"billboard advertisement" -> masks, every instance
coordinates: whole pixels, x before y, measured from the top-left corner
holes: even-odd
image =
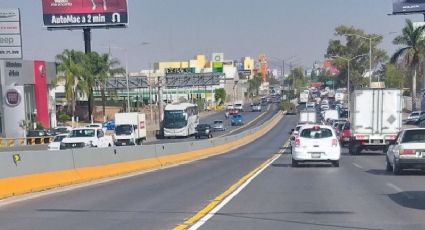
[[[393,5],[393,14],[404,14],[417,13],[421,13],[425,12],[425,0],[394,0]]]
[[[120,27],[128,25],[128,13],[127,0],[42,0],[43,18],[44,26],[51,28],[90,27]]]
[[[22,45],[21,32],[20,17],[20,13],[19,9],[0,9],[0,59],[22,59],[23,55],[22,54]]]

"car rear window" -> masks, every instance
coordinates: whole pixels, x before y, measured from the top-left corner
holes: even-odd
[[[424,130],[420,129],[422,130],[409,130],[405,131],[405,132],[403,136],[402,143],[410,143],[425,142],[425,128]]]
[[[214,124],[222,124],[224,122],[222,121],[214,121]]]
[[[304,138],[310,138],[315,139],[328,138],[333,136],[331,130],[327,128],[308,128],[302,130],[300,136]]]

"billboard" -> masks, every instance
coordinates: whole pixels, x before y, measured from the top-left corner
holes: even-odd
[[[43,17],[44,25],[49,28],[96,27],[122,27],[128,25],[128,13],[127,0],[42,0]]]
[[[0,59],[22,59],[23,55],[22,54],[22,45],[21,32],[20,17],[20,13],[19,9],[0,9]]]
[[[425,12],[425,0],[394,0],[393,5],[393,14],[406,14],[417,13],[421,13]]]

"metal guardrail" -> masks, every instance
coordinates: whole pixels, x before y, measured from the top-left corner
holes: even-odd
[[[3,147],[8,147],[23,146],[41,144],[46,144],[51,142],[54,138],[53,136],[47,136],[45,137],[39,137],[19,138],[0,138],[0,148]]]

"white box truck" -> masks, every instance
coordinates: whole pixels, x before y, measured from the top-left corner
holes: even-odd
[[[143,141],[145,141],[147,135],[145,113],[129,112],[131,113],[115,113],[115,145],[118,146],[137,145],[141,145]]]
[[[309,93],[307,92],[301,92],[299,98],[299,104],[303,104],[308,102],[309,100]]]
[[[301,124],[312,123],[317,123],[317,115],[315,110],[303,110],[305,111],[300,111],[299,122],[297,123]]]
[[[341,117],[339,117],[339,112],[336,110],[325,110],[323,113],[323,117],[324,121],[333,120],[337,120]]]
[[[350,112],[351,134],[349,145],[350,154],[358,154],[363,150],[381,150],[386,152],[391,141],[395,140],[402,127],[402,95],[401,90],[395,89],[361,89],[355,90],[352,95]]]

